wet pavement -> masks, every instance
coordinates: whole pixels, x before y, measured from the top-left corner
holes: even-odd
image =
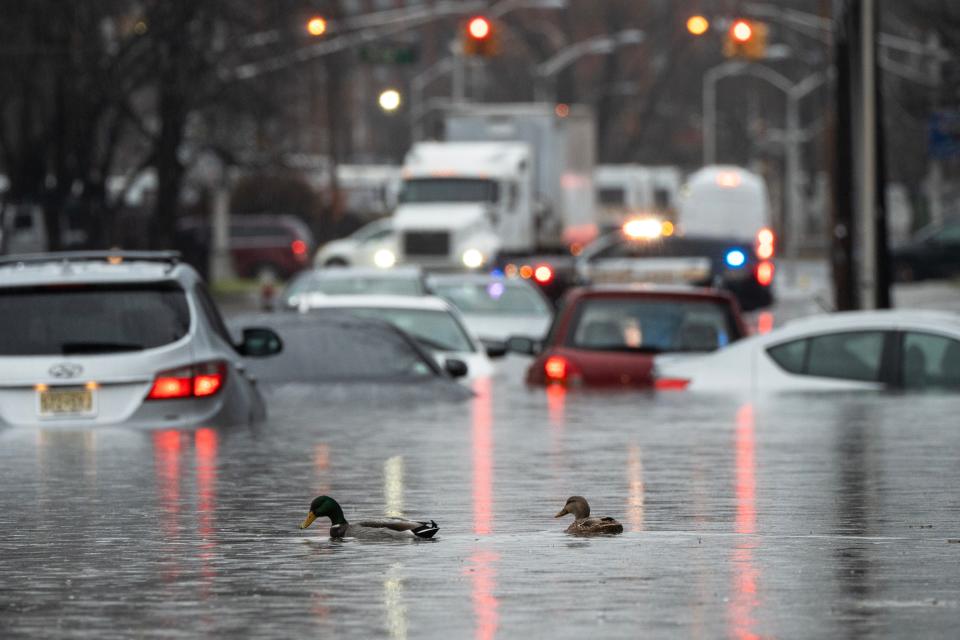
[[[423,398],[395,404],[388,393],[282,392],[271,397],[271,421],[256,427],[178,431],[7,429],[0,432],[0,637],[377,637],[410,638],[578,637],[603,633],[615,637],[954,637],[960,614],[960,398],[934,395],[834,394],[741,399],[683,394],[606,394],[527,390],[520,384],[525,360],[510,358],[465,401]],[[436,520],[442,528],[434,541],[406,542],[329,541],[325,523],[298,531],[311,498],[326,493],[339,500],[349,518],[399,514]],[[570,521],[552,518],[572,493],[587,496],[596,515],[614,515],[626,528],[619,537],[576,539],[562,533]]]

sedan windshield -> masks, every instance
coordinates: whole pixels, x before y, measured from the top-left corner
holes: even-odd
[[[184,291],[174,283],[139,283],[127,285],[99,285],[53,286],[0,289],[0,356],[89,354],[136,351],[158,347],[174,342],[185,336],[190,326],[190,313]]]
[[[741,337],[726,307],[720,303],[707,300],[698,301],[611,299],[585,299],[578,307],[567,335],[567,346],[596,350],[658,352],[693,351],[702,352],[715,350]]]
[[[495,182],[485,179],[441,178],[431,178],[427,179],[413,179],[405,181],[400,198],[402,203],[467,202],[496,202],[498,198],[498,188]]]
[[[525,315],[546,316],[550,313],[547,306],[535,291],[520,283],[497,281],[486,283],[469,282],[455,283],[433,283],[433,290],[456,306],[460,311],[466,314],[516,315]]]
[[[465,331],[455,317],[443,310],[363,307],[337,309],[356,316],[379,319],[389,322],[409,334],[426,347],[435,351],[454,352],[473,352],[474,348]]]

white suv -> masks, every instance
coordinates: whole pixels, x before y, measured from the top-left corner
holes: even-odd
[[[0,425],[58,425],[81,426],[124,423],[152,427],[176,427],[246,423],[264,418],[264,402],[241,358],[273,355],[283,349],[279,336],[265,328],[244,329],[242,344],[235,345],[200,276],[174,252],[75,252],[0,257]]]

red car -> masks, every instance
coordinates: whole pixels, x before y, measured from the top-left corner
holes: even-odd
[[[560,384],[570,386],[649,388],[653,386],[652,368],[655,355],[668,352],[710,352],[746,336],[748,331],[735,298],[726,292],[713,289],[636,285],[627,286],[579,288],[569,292],[543,345],[524,337],[512,337],[508,343],[509,350],[536,356],[527,371],[526,382],[530,385]]]

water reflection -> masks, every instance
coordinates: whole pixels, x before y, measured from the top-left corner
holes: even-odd
[[[163,565],[162,576],[165,581],[171,582],[180,575],[181,570],[178,560],[179,555],[173,544],[179,539],[181,531],[180,514],[180,480],[181,446],[180,432],[175,430],[153,431],[155,481],[157,486],[160,503],[160,523],[167,549]]]
[[[500,557],[496,552],[488,550],[478,550],[469,558],[465,571],[471,576],[472,586],[471,596],[473,605],[475,620],[475,640],[492,640],[496,635],[499,624],[499,602],[495,593],[496,585],[496,565]]]
[[[627,467],[629,488],[629,498],[627,507],[630,530],[636,532],[644,531],[644,491],[642,457],[642,450],[636,443],[630,445],[628,453],[628,463]]]
[[[201,562],[201,573],[204,579],[201,595],[206,599],[215,574],[213,563],[216,541],[214,535],[216,496],[218,435],[216,431],[210,428],[201,428],[194,431],[195,468],[197,491],[197,516],[198,532],[201,539],[199,558]]]
[[[735,531],[739,534],[751,535],[756,532],[755,427],[754,409],[752,404],[744,404],[737,410],[735,426],[735,479],[736,513]],[[753,562],[753,550],[757,542],[751,537],[738,542],[732,553],[733,575],[733,595],[730,606],[731,636],[742,639],[757,639],[755,613],[758,602],[757,588],[759,573]]]
[[[774,314],[770,311],[762,311],[757,316],[757,333],[761,334],[761,335],[769,333],[774,327]]]
[[[329,446],[325,443],[319,443],[314,446],[313,457],[313,464],[315,493],[318,495],[327,495],[330,491],[330,487],[328,478],[330,455]]]
[[[493,462],[492,403],[489,378],[475,380],[473,387],[476,395],[472,401],[472,446],[473,468],[473,488],[474,532],[479,535],[491,534],[493,517]]]
[[[395,563],[390,568],[384,581],[384,603],[386,611],[386,627],[391,638],[398,640],[407,640],[407,608],[403,601],[403,589],[402,576],[403,564]]]
[[[388,459],[384,462],[384,481],[385,515],[389,517],[399,517],[403,515],[404,469],[403,456],[395,456]]]

